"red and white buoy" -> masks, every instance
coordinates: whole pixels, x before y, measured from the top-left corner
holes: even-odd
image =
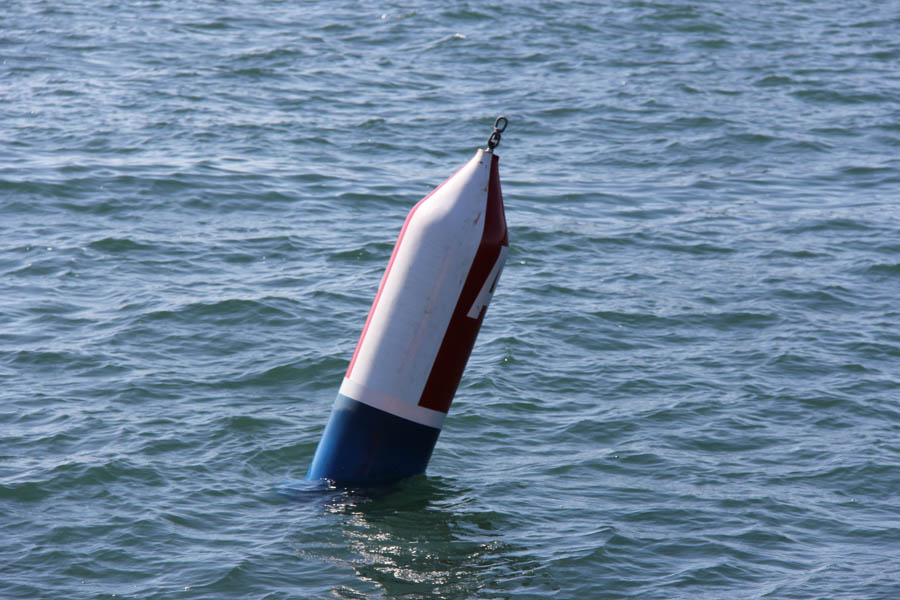
[[[507,123],[506,117],[497,118],[486,150],[479,149],[471,160],[412,208],[401,230],[308,473],[308,479],[326,479],[345,484],[365,484],[389,481],[424,472],[429,460],[504,265],[509,246],[498,168],[499,157],[493,152]]]

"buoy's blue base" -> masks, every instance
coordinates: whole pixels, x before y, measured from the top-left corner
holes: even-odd
[[[307,479],[327,479],[343,485],[364,485],[388,482],[424,472],[441,430],[410,421],[338,394],[329,420],[314,456]]]

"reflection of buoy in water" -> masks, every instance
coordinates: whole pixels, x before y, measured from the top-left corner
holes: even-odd
[[[424,472],[453,398],[502,269],[509,245],[498,168],[499,158],[493,152],[508,121],[503,117],[497,119],[486,150],[480,150],[457,172],[413,207],[403,225],[308,473],[308,479],[327,479],[347,485],[385,482]]]

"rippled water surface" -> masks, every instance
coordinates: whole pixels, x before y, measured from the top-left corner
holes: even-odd
[[[686,599],[751,598],[894,599],[900,596],[900,11],[897,2],[667,1],[474,3],[110,2],[24,0],[5,3],[0,15],[0,580],[3,599],[603,598]],[[498,114],[511,122],[498,151],[511,240],[510,259],[426,475],[376,490],[333,489],[302,481],[406,211],[483,145]]]

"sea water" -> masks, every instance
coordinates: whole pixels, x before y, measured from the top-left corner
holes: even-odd
[[[109,2],[12,0],[0,11],[0,599],[225,599],[385,598],[896,599],[900,593],[900,13],[897,2],[833,1],[418,2]],[[407,210],[486,144],[492,123],[501,113],[510,120],[498,152],[510,233],[509,260],[426,475],[380,489],[342,489],[302,481]]]

